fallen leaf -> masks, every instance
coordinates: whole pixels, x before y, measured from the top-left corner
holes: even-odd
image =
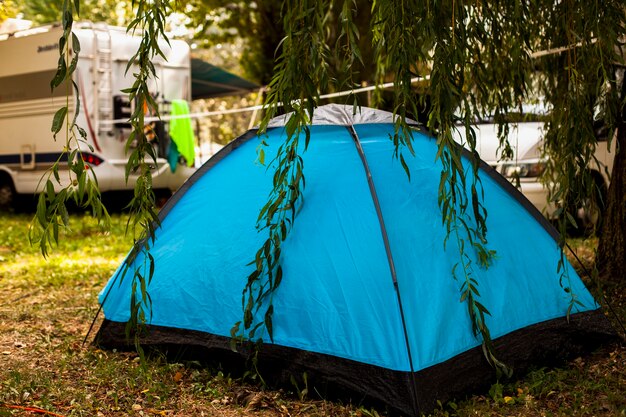
[[[263,394],[259,392],[251,395],[245,400],[247,404],[246,407],[249,410],[257,410],[263,407]]]

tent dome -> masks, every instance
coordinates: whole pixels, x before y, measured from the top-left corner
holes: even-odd
[[[282,246],[283,281],[273,296],[273,343],[266,339],[259,358],[263,377],[269,382],[288,381],[307,372],[309,384],[344,392],[359,400],[365,399],[404,414],[424,412],[458,394],[492,382],[494,373],[482,355],[481,340],[474,335],[466,304],[460,301],[459,283],[450,274],[459,259],[458,247],[450,241],[444,248],[445,232],[438,203],[438,188],[442,166],[436,159],[437,145],[434,137],[415,129],[412,155],[404,153],[411,179],[393,154],[393,115],[367,108],[353,116],[351,107],[333,105],[317,109],[310,128],[311,138],[307,151],[302,153],[307,187],[292,231]],[[242,318],[242,294],[256,252],[267,237],[255,228],[259,211],[266,202],[272,186],[273,169],[255,162],[261,139],[253,129],[224,148],[196,172],[160,212],[161,222],[150,252],[155,261],[155,272],[148,291],[152,300],[152,315],[142,344],[190,350],[201,359],[235,365],[244,360],[229,349],[231,327]],[[566,280],[580,303],[566,319],[571,296],[562,287],[556,265],[561,257],[554,230],[517,189],[484,163],[480,171],[488,217],[488,248],[497,251],[491,268],[472,267],[479,285],[480,301],[490,311],[487,321],[498,357],[517,370],[568,353],[578,354],[613,334],[610,325],[572,267],[565,263]],[[123,263],[100,295],[105,318],[96,340],[103,346],[128,346],[123,330],[129,316],[132,273],[123,276]],[[268,162],[285,138],[284,117],[276,119],[263,137]],[[132,261],[131,270],[145,263],[141,255]]]

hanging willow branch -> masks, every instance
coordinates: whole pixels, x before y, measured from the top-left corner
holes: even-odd
[[[125,172],[126,182],[132,177],[135,182],[133,198],[128,206],[129,214],[126,233],[132,232],[134,244],[131,254],[127,257],[123,278],[129,268],[134,267],[132,274],[130,308],[131,315],[126,328],[127,336],[134,335],[135,346],[141,355],[142,351],[139,342],[144,326],[152,315],[152,304],[148,289],[155,271],[154,259],[150,253],[150,249],[154,240],[156,228],[160,226],[156,204],[155,194],[152,185],[152,171],[157,164],[157,157],[155,148],[146,135],[144,119],[146,114],[153,114],[159,118],[158,106],[149,90],[149,81],[158,77],[152,60],[157,56],[166,59],[158,40],[163,40],[170,44],[165,30],[165,18],[172,10],[168,1],[135,0],[132,5],[136,8],[136,16],[128,26],[128,32],[137,33],[141,36],[140,45],[135,55],[130,59],[126,69],[127,73],[132,70],[135,80],[131,87],[122,91],[129,94],[129,101],[136,104],[130,119],[132,130],[126,142],[126,153],[130,153]],[[142,261],[139,265],[133,265],[140,254]]]
[[[142,254],[143,263],[132,272],[131,315],[126,332],[136,334],[135,343],[139,351],[138,334],[153,312],[148,289],[154,270],[154,260],[149,251],[159,222],[152,185],[152,171],[157,159],[155,148],[148,140],[144,128],[144,117],[147,112],[159,116],[157,105],[148,88],[149,80],[157,78],[153,60],[156,55],[166,59],[159,45],[159,40],[163,39],[168,42],[165,30],[165,17],[172,11],[168,1],[134,0],[133,5],[137,14],[128,27],[129,32],[137,33],[142,37],[136,54],[129,60],[126,72],[132,71],[135,79],[131,87],[122,92],[129,93],[129,101],[135,104],[131,118],[132,131],[126,143],[126,152],[129,156],[125,172],[126,181],[135,181],[133,197],[127,208],[130,212],[126,230],[133,235],[134,247],[127,259],[123,277],[138,255]],[[68,89],[66,106],[58,110],[54,117],[52,128],[55,138],[65,123],[66,129],[66,143],[63,154],[53,166],[46,179],[44,192],[40,194],[36,214],[29,233],[30,241],[39,243],[42,253],[46,256],[52,242],[57,242],[59,227],[68,225],[67,201],[71,198],[79,205],[91,208],[95,217],[105,224],[109,224],[108,213],[102,204],[95,175],[82,160],[81,147],[86,146],[93,151],[86,139],[86,131],[75,124],[80,107],[78,88],[72,77],[76,69],[80,47],[77,36],[71,32],[75,15],[79,16],[79,0],[68,0],[63,3],[63,35],[59,41],[60,55],[57,72],[51,83],[53,89],[65,84]],[[70,184],[56,193],[52,179],[61,184],[59,163],[66,159]],[[69,111],[70,83],[74,90],[76,103],[72,119]]]
[[[624,2],[607,1],[582,5],[575,2],[563,2],[554,7],[539,11],[541,17],[553,23],[544,27],[547,41],[540,43],[538,49],[546,50],[555,45],[575,45],[558,53],[542,57],[537,62],[537,67],[543,70],[541,90],[554,109],[567,109],[567,111],[553,111],[548,116],[544,141],[544,152],[548,156],[543,181],[549,185],[549,200],[556,209],[553,215],[558,219],[558,226],[561,236],[560,247],[565,244],[565,236],[571,230],[580,229],[584,232],[591,232],[576,219],[579,210],[589,211],[604,207],[603,181],[598,181],[591,169],[599,171],[603,169],[595,158],[599,130],[603,130],[610,147],[619,116],[619,90],[616,84],[615,64],[623,63],[623,57],[616,46],[624,35]],[[563,251],[557,268],[561,274],[560,284],[570,297],[569,314],[580,303],[571,288],[569,272]]]
[[[376,50],[376,73],[377,85],[382,84],[388,74],[392,74],[395,82],[393,104],[393,113],[395,117],[395,134],[390,137],[395,147],[394,156],[399,159],[410,180],[410,172],[402,151],[406,150],[413,156],[413,136],[407,120],[409,116],[416,117],[423,104],[420,97],[414,91],[411,83],[411,79],[418,76],[418,65],[427,61],[428,42],[420,36],[422,30],[416,22],[421,21],[423,11],[411,1],[402,0],[397,2],[375,2],[373,8],[372,28],[374,45]],[[374,102],[382,103],[382,90],[376,89],[374,97]]]
[[[275,162],[277,167],[273,177],[273,189],[257,220],[257,227],[260,232],[267,231],[268,237],[257,252],[253,263],[256,268],[249,276],[243,292],[242,303],[244,310],[243,322],[237,322],[231,332],[234,337],[245,335],[247,339],[253,340],[258,329],[263,327],[273,341],[272,324],[273,307],[272,302],[272,294],[281,283],[283,274],[281,264],[281,246],[294,224],[297,210],[302,198],[302,194],[305,184],[303,159],[300,155],[301,142],[303,138],[305,151],[310,138],[307,113],[295,112],[286,124],[287,141],[279,147]],[[254,320],[262,306],[264,307],[263,320]]]
[[[460,301],[466,303],[474,334],[481,336],[486,358],[500,371],[509,374],[510,370],[496,358],[486,320],[489,311],[479,300],[478,282],[474,277],[474,257],[480,267],[488,267],[495,253],[487,248],[486,210],[483,205],[482,186],[478,177],[479,158],[475,150],[476,139],[470,125],[476,106],[470,106],[466,98],[465,72],[468,62],[466,49],[468,12],[463,2],[452,2],[445,6],[428,3],[428,7],[418,7],[411,1],[376,2],[374,9],[377,17],[374,31],[378,52],[378,73],[380,78],[390,72],[395,74],[397,84],[394,97],[394,113],[398,116],[394,141],[396,148],[395,152],[408,175],[408,168],[401,153],[401,149],[408,149],[412,154],[411,135],[406,122],[407,113],[418,114],[420,100],[407,81],[414,76],[420,63],[432,62],[430,85],[431,106],[428,127],[437,134],[438,151],[437,158],[442,164],[438,201],[442,214],[442,223],[446,230],[446,245],[451,237],[458,251],[459,261],[451,272],[454,279],[460,281]],[[465,123],[466,136],[472,149],[471,175],[467,177],[461,156],[461,150],[454,140],[453,133],[459,120],[456,113],[460,109],[466,117],[459,119]]]
[[[286,36],[282,41],[282,51],[277,60],[274,77],[269,86],[270,92],[267,99],[267,113],[261,125],[262,132],[281,106],[290,114],[285,126],[286,140],[278,147],[277,154],[269,166],[275,166],[271,191],[267,202],[261,210],[257,222],[257,230],[269,234],[251,262],[256,268],[249,276],[243,292],[242,302],[244,313],[242,321],[235,324],[230,333],[238,340],[253,340],[260,328],[265,329],[269,337],[273,340],[272,325],[272,295],[282,281],[281,246],[294,224],[305,184],[304,167],[301,153],[306,151],[310,137],[308,125],[319,100],[319,88],[324,88],[328,83],[328,68],[329,50],[324,36],[327,17],[328,2],[314,0],[292,1],[284,3],[284,21]],[[263,148],[267,144],[264,140],[259,151],[259,162],[265,164],[265,152]]]
[[[43,256],[47,256],[52,245],[58,243],[60,229],[66,229],[70,226],[67,205],[70,201],[82,208],[89,208],[102,227],[108,229],[110,222],[109,214],[102,203],[96,175],[84,161],[82,149],[87,148],[93,152],[93,148],[87,141],[87,134],[76,122],[80,109],[80,97],[78,87],[74,79],[80,52],[80,43],[77,36],[72,31],[74,15],[79,16],[79,0],[69,0],[64,3],[62,22],[63,33],[59,41],[59,59],[56,73],[50,84],[52,90],[59,88],[66,88],[66,103],[54,115],[51,129],[55,142],[62,131],[66,139],[61,154],[42,178],[40,182],[41,187],[35,215],[29,227],[29,240],[32,245],[37,244]],[[74,109],[70,109],[70,99],[73,90],[75,103]],[[67,170],[61,169],[64,162]]]
[[[478,283],[473,276],[473,260],[475,255],[481,268],[488,266],[494,254],[486,246],[486,211],[482,204],[482,189],[478,175],[478,160],[475,150],[472,162],[472,177],[468,188],[460,149],[452,138],[455,119],[454,110],[463,102],[464,52],[459,55],[453,43],[464,40],[465,31],[434,30],[431,42],[423,42],[420,29],[416,29],[415,21],[431,21],[433,29],[437,18],[464,19],[465,13],[460,5],[456,15],[425,13],[410,2],[402,1],[392,3],[376,2],[373,10],[374,32],[378,53],[377,69],[379,82],[387,73],[393,73],[397,83],[394,96],[395,134],[390,137],[395,146],[395,153],[410,179],[409,169],[402,151],[413,153],[411,129],[408,124],[408,115],[417,114],[420,103],[411,86],[410,79],[417,75],[416,64],[427,60],[430,45],[437,45],[432,58],[438,71],[433,71],[431,86],[433,105],[430,127],[439,132],[439,158],[443,165],[439,195],[442,218],[448,237],[453,237],[459,252],[461,272],[452,271],[453,278],[461,281],[461,301],[467,303],[473,331],[481,335],[486,356],[499,371],[510,372],[495,356],[485,317],[489,312],[479,301]],[[292,111],[286,126],[287,140],[278,150],[272,192],[258,219],[258,229],[268,231],[268,237],[258,251],[253,262],[256,268],[248,278],[242,297],[244,318],[234,326],[231,333],[240,340],[255,337],[259,328],[265,328],[272,339],[272,294],[281,282],[280,248],[295,220],[296,207],[304,181],[302,159],[297,154],[300,134],[305,131],[307,145],[309,132],[306,124],[318,100],[318,86],[326,84],[326,44],[319,34],[323,33],[325,3],[315,2],[315,7],[302,0],[296,8],[290,1],[285,7],[286,34],[268,99],[269,107],[268,118],[275,114],[278,103],[284,103],[286,110]],[[351,13],[346,13],[347,5],[354,6],[354,2],[346,1],[342,10],[343,36],[347,59],[358,59],[360,54],[354,40],[358,33],[350,23]],[[470,107],[466,104],[466,120],[469,132]],[[264,163],[264,150],[260,149],[258,158]],[[471,143],[475,146],[475,138],[472,134]]]
[[[448,237],[453,237],[459,252],[461,271],[461,301],[467,303],[474,333],[481,335],[486,356],[498,369],[508,373],[508,369],[496,359],[485,317],[489,312],[479,301],[478,283],[473,277],[473,255],[477,257],[480,266],[487,267],[494,253],[486,247],[486,211],[482,205],[482,190],[478,176],[478,160],[476,156],[472,162],[472,177],[469,196],[460,149],[451,137],[455,121],[454,110],[462,101],[464,65],[455,65],[459,61],[464,62],[466,56],[457,54],[453,40],[462,39],[463,31],[456,35],[450,30],[434,31],[430,42],[422,42],[420,29],[416,29],[415,22],[431,20],[433,28],[437,17],[450,18],[449,14],[427,15],[410,2],[376,2],[373,11],[374,32],[378,53],[377,69],[379,81],[386,73],[393,73],[397,83],[394,96],[395,134],[390,137],[395,146],[395,153],[410,179],[409,169],[402,151],[413,153],[411,129],[408,124],[408,115],[418,113],[419,99],[412,89],[410,81],[416,74],[416,64],[427,60],[428,45],[437,45],[433,58],[439,71],[434,71],[431,83],[433,102],[430,125],[439,132],[439,158],[443,164],[439,202]],[[242,300],[244,319],[234,325],[231,334],[239,340],[253,339],[259,328],[265,328],[272,339],[272,295],[283,277],[280,264],[281,246],[293,226],[298,201],[304,181],[302,160],[298,153],[301,133],[306,133],[304,151],[308,143],[309,132],[306,125],[318,101],[318,88],[325,85],[328,74],[326,70],[327,54],[326,41],[322,38],[326,4],[321,2],[293,1],[285,5],[285,37],[268,98],[269,111],[265,122],[275,114],[279,103],[283,103],[287,111],[292,111],[286,126],[287,139],[278,150],[272,191],[258,218],[258,229],[268,231],[268,237],[257,252],[253,263],[257,267],[248,278]],[[358,35],[350,22],[351,13],[346,13],[347,4],[355,5],[348,0],[342,9],[343,36],[348,59],[359,59],[360,55],[354,39]],[[461,22],[465,14],[460,6],[457,17]],[[259,160],[264,163],[264,149],[259,150]],[[454,279],[459,279],[455,268],[452,272]]]
[[[340,6],[338,13],[338,19],[340,30],[334,45],[334,54],[333,58],[338,62],[337,66],[336,83],[335,87],[339,91],[351,90],[360,85],[355,81],[355,77],[358,73],[357,68],[364,67],[363,58],[359,47],[360,35],[359,30],[354,21],[355,16],[358,10],[356,0],[345,0]],[[359,104],[357,95],[352,94],[348,99],[352,98],[353,110],[356,113]]]
[[[477,259],[479,267],[489,267],[495,252],[487,248],[487,212],[483,205],[482,185],[478,176],[478,167],[479,159],[475,149],[475,137],[470,125],[470,120],[473,115],[472,109],[465,98],[465,69],[468,62],[466,45],[467,37],[467,27],[457,22],[464,22],[467,16],[467,11],[460,1],[452,4],[452,10],[435,9],[428,18],[433,19],[433,24],[436,43],[433,54],[433,68],[430,87],[432,106],[429,117],[429,127],[437,133],[438,145],[437,157],[442,163],[438,201],[442,214],[442,222],[447,232],[444,247],[452,237],[459,255],[459,261],[452,270],[452,277],[460,282],[460,301],[466,303],[474,334],[481,337],[486,358],[499,371],[510,374],[510,370],[496,358],[486,318],[490,314],[487,308],[480,302],[479,284],[475,277],[473,258]],[[453,138],[453,132],[456,128],[457,118],[455,114],[460,108],[464,117],[466,137],[472,149],[471,156],[471,172],[467,174],[461,156],[461,150]],[[437,23],[451,21],[451,28]]]

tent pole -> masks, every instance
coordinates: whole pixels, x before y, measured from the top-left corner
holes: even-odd
[[[349,130],[366,173],[368,184],[377,215],[384,244],[393,283],[397,298],[398,304],[405,340],[411,376],[415,413],[416,417],[420,415],[420,409],[418,397],[417,385],[410,346],[410,344],[399,286],[397,279],[397,275],[388,237],[380,205],[370,169],[359,138],[352,124],[345,127]]]

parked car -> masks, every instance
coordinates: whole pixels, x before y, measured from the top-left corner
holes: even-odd
[[[542,155],[543,123],[539,122],[524,122],[509,125],[509,142],[513,151],[513,158],[502,160],[502,152],[497,134],[497,125],[489,123],[475,125],[477,145],[477,151],[482,159],[518,187],[528,200],[549,219],[554,219],[556,207],[548,202],[548,188],[539,180],[546,167],[545,159]],[[601,218],[603,201],[606,201],[606,191],[608,190],[609,176],[613,166],[614,154],[608,147],[606,137],[598,142],[595,155],[601,166],[594,163],[588,167],[597,185],[598,197],[590,204],[575,210],[574,214],[580,231],[589,231],[594,229],[598,224]],[[460,142],[463,135],[463,128],[457,137]]]

